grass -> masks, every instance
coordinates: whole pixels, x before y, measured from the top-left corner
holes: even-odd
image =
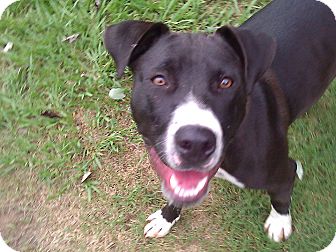
[[[165,22],[175,31],[212,31],[224,24],[238,25],[269,1],[246,0],[218,1],[195,0],[181,1],[101,1],[98,9],[92,1],[22,1],[12,5],[5,13],[0,22],[0,46],[10,41],[14,43],[13,49],[7,53],[0,53],[0,230],[8,244],[21,251],[135,251],[139,250],[150,251],[166,250],[175,251],[316,251],[324,247],[331,241],[336,229],[335,225],[336,129],[334,122],[336,107],[336,87],[334,83],[316,106],[290,129],[291,156],[302,161],[305,169],[304,180],[296,184],[293,196],[293,214],[295,231],[289,241],[281,244],[274,244],[265,237],[262,225],[269,212],[268,198],[263,192],[238,189],[224,181],[214,181],[208,198],[201,206],[184,212],[181,220],[165,239],[145,240],[142,234],[146,216],[164,204],[160,191],[159,181],[151,169],[140,138],[131,119],[129,108],[131,77],[129,73],[121,80],[116,79],[114,66],[104,49],[101,37],[105,25],[127,19],[140,19]],[[107,94],[111,87],[122,87],[126,95],[125,99],[118,101],[111,100]],[[85,183],[79,183],[85,171],[91,171],[92,175]],[[79,37],[72,43],[62,40],[68,36],[79,33]],[[46,112],[57,117],[51,118],[42,115]]]

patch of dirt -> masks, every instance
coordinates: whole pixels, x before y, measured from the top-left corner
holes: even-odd
[[[92,144],[93,144],[97,143],[100,137],[101,133],[101,132],[97,130],[95,132],[93,129],[90,124],[90,123],[93,119],[95,117],[95,113],[94,112],[89,110],[85,110],[81,108],[78,108],[73,114],[73,118],[78,130],[78,136],[79,138],[86,148],[89,148],[89,144],[85,139],[89,137],[91,138]]]
[[[174,238],[176,230],[169,239],[156,241],[145,239],[142,234],[146,216],[164,204],[160,190],[160,183],[154,171],[151,169],[147,154],[143,145],[138,145],[124,139],[123,146],[124,151],[117,153],[104,152],[100,159],[101,167],[94,170],[90,178],[98,182],[99,194],[94,194],[92,201],[88,202],[84,186],[78,181],[70,190],[58,197],[58,185],[49,186],[38,178],[37,170],[22,169],[11,174],[0,177],[1,188],[7,188],[0,194],[0,232],[7,243],[16,250],[23,251],[129,251],[143,250],[152,251],[151,246],[158,252],[168,246],[177,251],[201,251],[197,242],[187,243]],[[95,116],[95,112],[79,109],[72,115],[78,128],[78,137],[85,149],[90,149],[105,136],[104,130],[92,127],[91,123]],[[215,231],[208,224],[208,213],[201,208],[192,212],[187,211],[183,217],[183,225],[178,225],[177,230],[188,233],[190,227],[196,234],[200,225],[207,227],[203,231],[210,234]],[[126,112],[122,112],[116,117],[123,117],[119,122],[121,127],[131,127],[132,123],[130,116]],[[72,166],[83,161],[84,156],[76,155],[72,160]],[[208,200],[206,205],[212,204],[212,200]]]
[[[122,146],[124,151],[118,153],[104,152],[100,160],[102,167],[92,174],[92,177],[101,182],[101,188],[106,194],[111,195],[116,194],[117,190],[114,184],[110,183],[119,180],[118,183],[123,184],[125,187],[134,188],[139,181],[146,187],[152,185],[155,180],[157,187],[158,181],[155,173],[151,168],[146,151],[143,145],[135,144],[130,141],[131,136],[123,138]],[[109,134],[106,129],[100,129],[93,127],[89,124],[95,116],[95,113],[91,111],[86,111],[80,108],[78,108],[73,114],[74,120],[77,126],[79,139],[86,149],[91,149],[93,144],[94,145]],[[129,113],[125,111],[116,113],[110,110],[110,117],[116,119],[120,128],[130,128],[133,124]],[[88,138],[87,136],[93,136]]]
[[[114,243],[111,233],[107,230],[96,230],[97,226],[91,225],[87,221],[87,217],[94,215],[98,212],[94,202],[90,207],[87,202],[86,197],[78,187],[72,192],[55,199],[49,199],[50,194],[50,190],[33,175],[27,177],[27,173],[21,172],[17,172],[9,179],[0,178],[0,182],[3,188],[7,188],[6,192],[0,200],[1,205],[0,210],[0,230],[5,241],[13,248],[20,251],[64,251],[85,250],[108,251]],[[103,220],[97,219],[99,223]]]
[[[39,224],[38,208],[43,204],[44,192],[46,191],[33,182],[37,181],[31,173],[20,172],[16,172],[9,177],[0,176],[0,183],[2,188],[5,189],[1,194],[0,201],[0,230],[5,241],[9,243],[11,247],[25,251],[29,251],[33,250],[37,247],[39,234],[37,232],[42,228]]]

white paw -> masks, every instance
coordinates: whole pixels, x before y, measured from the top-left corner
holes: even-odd
[[[162,237],[168,234],[171,228],[180,218],[180,216],[179,216],[172,222],[168,222],[162,215],[161,209],[150,215],[147,219],[147,221],[151,221],[145,226],[144,230],[144,234],[146,238],[153,238]]]
[[[277,212],[272,205],[272,209],[264,225],[264,227],[265,231],[270,239],[276,242],[280,242],[285,240],[288,239],[292,232],[292,228],[291,217],[290,213],[286,215],[282,215]]]

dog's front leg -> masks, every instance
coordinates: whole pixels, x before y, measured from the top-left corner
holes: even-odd
[[[265,231],[270,239],[276,242],[284,241],[284,240],[288,239],[292,232],[292,220],[290,212],[291,196],[295,178],[296,163],[292,160],[289,160],[289,165],[288,174],[284,174],[286,178],[286,183],[283,183],[275,188],[268,190],[271,200],[271,211],[264,225]]]
[[[145,237],[149,237],[151,238],[158,237],[162,237],[169,233],[170,230],[173,225],[180,219],[181,209],[172,205],[168,204],[161,209],[150,215],[146,220],[150,222],[145,226],[144,231],[144,233]]]

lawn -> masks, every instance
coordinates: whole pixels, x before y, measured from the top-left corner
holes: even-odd
[[[287,242],[277,244],[269,241],[263,231],[263,223],[270,210],[269,199],[263,191],[242,190],[224,181],[214,180],[210,194],[206,201],[198,207],[184,211],[181,219],[169,235],[162,239],[151,240],[143,238],[143,229],[146,217],[165,203],[161,195],[159,181],[151,168],[140,137],[131,118],[129,107],[132,80],[129,71],[122,80],[117,80],[113,63],[105,51],[102,41],[102,33],[106,25],[128,19],[137,19],[166,22],[174,31],[212,31],[224,24],[238,25],[269,1],[246,0],[210,1],[203,0],[169,1],[146,1],[142,0],[122,1],[91,1],[87,0],[67,1],[23,0],[14,4],[7,10],[0,21],[0,50],[10,41],[14,47],[6,53],[0,53],[0,232],[8,244],[20,251],[245,251],[274,251],[315,252],[329,244],[336,230],[336,182],[336,124],[336,82],[331,86],[318,104],[291,127],[289,136],[291,157],[302,161],[305,173],[303,181],[297,181],[294,191],[292,213],[295,231]],[[113,100],[108,95],[110,88],[121,88],[126,96],[120,100]],[[82,175],[88,171],[93,172],[86,181],[81,183]]]

